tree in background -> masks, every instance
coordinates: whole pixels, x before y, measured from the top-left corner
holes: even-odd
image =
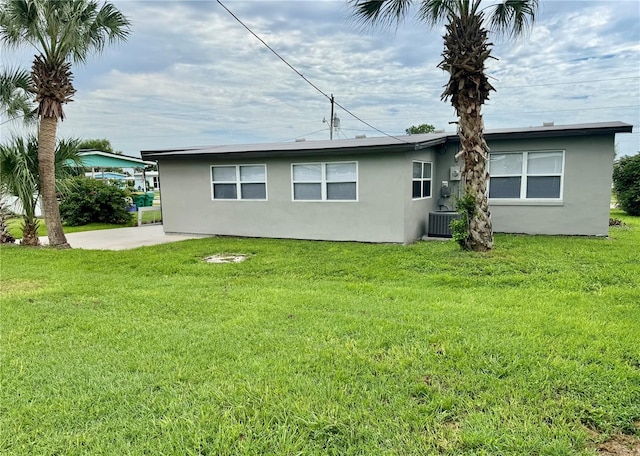
[[[433,125],[427,124],[423,124],[416,126],[412,126],[406,129],[405,131],[407,135],[409,135],[431,133],[435,132],[435,128]]]
[[[640,152],[633,156],[626,156],[619,159],[614,165],[613,174],[614,192],[616,196],[618,206],[628,214],[634,216],[640,216]]]
[[[28,92],[32,82],[30,75],[26,70],[16,69],[4,69],[0,71],[0,107],[2,114],[6,116],[8,121],[21,116],[26,124],[34,123],[37,118],[31,94]]]
[[[122,152],[120,151],[114,151],[112,145],[108,139],[83,139],[80,143],[79,149],[93,150],[111,153],[120,154],[121,156]]]
[[[533,24],[538,4],[538,0],[507,0],[494,3],[490,2],[482,9],[480,0],[348,0],[357,18],[366,23],[389,25],[403,20],[413,4],[419,3],[417,16],[429,26],[445,23],[445,28],[443,60],[438,66],[450,74],[449,81],[442,95],[443,101],[449,98],[458,115],[458,132],[461,150],[458,155],[464,158],[463,174],[465,193],[475,199],[475,209],[469,218],[468,235],[460,244],[466,249],[484,251],[493,248],[493,234],[487,195],[488,169],[487,165],[489,149],[484,139],[484,125],[481,113],[482,106],[489,97],[490,92],[495,90],[489,82],[485,69],[485,62],[491,55],[491,45],[488,41],[488,30],[513,38],[522,35]]]
[[[8,143],[0,145],[0,188],[3,194],[15,196],[20,202],[23,210],[22,245],[39,246],[38,229],[39,222],[36,216],[37,202],[41,193],[38,160],[38,138],[31,134],[26,140],[20,137],[13,137]],[[54,154],[54,177],[58,183],[56,190],[65,192],[65,178],[70,177],[74,171],[74,166],[81,166],[81,160],[78,154],[78,140],[71,139],[59,141]]]
[[[60,248],[70,248],[62,228],[56,193],[55,172],[54,168],[57,122],[64,119],[63,105],[71,101],[75,91],[72,82],[71,62],[84,63],[90,55],[101,52],[106,44],[126,39],[129,33],[129,20],[110,3],[99,4],[96,0],[2,0],[0,4],[0,38],[7,46],[18,47],[30,45],[38,52],[33,63],[31,74],[33,83],[31,89],[36,95],[37,113],[40,120],[38,136],[38,156],[40,185],[50,245]]]

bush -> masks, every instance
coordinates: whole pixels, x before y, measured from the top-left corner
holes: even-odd
[[[60,204],[60,212],[62,220],[68,225],[73,226],[85,225],[93,222],[115,224],[124,224],[131,221],[131,215],[127,210],[125,199],[129,196],[128,192],[117,187],[98,180],[83,177],[73,178],[70,184],[70,189],[64,196]]]
[[[621,158],[614,166],[613,174],[614,190],[617,200],[618,206],[628,214],[634,216],[640,216],[640,153],[633,156],[626,156]]]

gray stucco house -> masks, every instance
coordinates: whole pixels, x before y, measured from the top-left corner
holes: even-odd
[[[454,158],[460,146],[455,132],[328,141],[305,141],[285,143],[221,146],[141,151],[143,160],[158,161],[164,232],[303,239],[409,243],[435,230],[431,225],[449,220],[460,190],[460,163]],[[489,199],[495,232],[565,235],[607,236],[615,134],[632,132],[632,126],[621,122],[574,124],[486,131],[485,136],[491,149]]]

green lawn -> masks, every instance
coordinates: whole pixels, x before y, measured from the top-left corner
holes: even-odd
[[[628,226],[612,228],[610,239],[497,235],[496,248],[489,254],[464,253],[452,242],[421,242],[410,246],[224,238],[201,239],[117,252],[1,246],[0,453],[4,455],[424,455],[436,454],[515,455],[595,455],[597,444],[622,433],[637,441],[640,434],[640,218],[622,217]],[[215,253],[246,253],[249,259],[239,264],[206,264],[201,259]]]
[[[77,232],[100,230],[126,227],[137,226],[137,212],[133,212],[131,222],[127,224],[120,224],[92,223],[80,226],[63,226],[63,230],[65,234]],[[7,224],[10,233],[17,239],[22,239],[22,228],[23,224],[21,218],[12,218],[8,220]],[[161,222],[161,217],[160,212],[143,212],[143,223]],[[47,236],[46,224],[44,219],[40,219],[38,230],[39,236]]]

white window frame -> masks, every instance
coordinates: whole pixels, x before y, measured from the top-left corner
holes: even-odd
[[[518,154],[522,156],[522,168],[521,173],[513,174],[495,174],[491,173],[488,185],[488,191],[487,195],[489,195],[491,182],[492,177],[500,178],[501,177],[521,177],[520,188],[520,196],[517,198],[488,198],[491,203],[502,203],[507,204],[511,203],[522,204],[530,203],[539,204],[547,204],[551,205],[563,203],[566,157],[566,151],[562,149],[554,149],[552,150],[536,150],[491,152],[490,155],[497,155]],[[529,154],[537,154],[540,153],[562,153],[562,168],[560,173],[528,174],[528,158]],[[559,196],[556,198],[527,198],[527,185],[529,177],[560,177],[560,183]]]
[[[420,200],[429,199],[433,197],[433,175],[434,171],[433,167],[433,163],[429,161],[416,160],[412,160],[411,176],[412,176],[411,186],[411,190],[412,200]],[[422,193],[423,185],[425,181],[429,181],[430,189],[429,196],[413,197],[413,183],[417,181],[421,182],[421,195]],[[413,163],[421,163],[421,170],[425,169],[424,168],[424,164],[430,164],[430,177],[426,178],[422,177],[418,178],[413,177]]]
[[[219,164],[219,165],[210,165],[211,196],[211,200],[216,202],[225,201],[268,201],[267,172],[267,168],[266,164]],[[242,198],[242,191],[241,184],[246,183],[265,184],[265,198]],[[240,181],[240,169],[243,167],[257,167],[260,166],[264,168],[264,181]],[[214,184],[236,184],[236,198],[215,198]],[[224,168],[228,168],[235,167],[235,180],[231,181],[214,181],[214,168]]]
[[[358,202],[359,198],[359,167],[357,161],[336,161],[332,162],[311,162],[291,163],[291,200],[294,202],[324,202],[347,203]],[[327,165],[334,165],[337,164],[355,164],[355,180],[335,181],[327,181],[326,172]],[[327,199],[327,183],[355,183],[356,189],[355,199]],[[294,181],[294,167],[298,165],[320,165],[321,169],[321,179],[318,181]],[[295,198],[295,183],[311,183],[320,184],[321,188],[321,199],[314,200],[300,199]]]

